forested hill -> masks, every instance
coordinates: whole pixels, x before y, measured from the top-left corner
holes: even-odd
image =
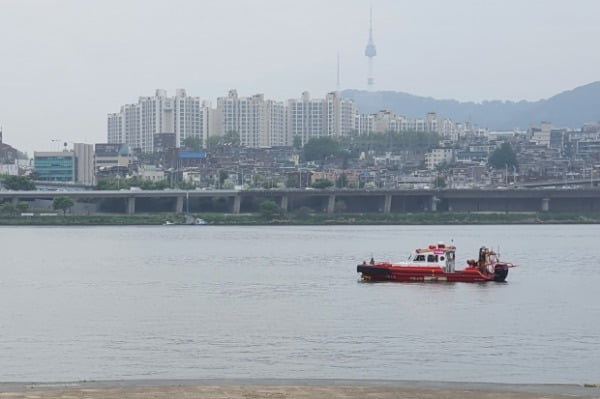
[[[372,92],[357,90],[346,90],[342,92],[343,97],[354,100],[361,113],[372,113],[382,110],[389,110],[399,115],[413,118],[422,117],[429,112],[436,112],[457,122],[465,122],[469,121],[494,130],[511,130],[515,128],[525,129],[531,126],[539,125],[540,121],[547,121],[558,127],[580,128],[585,123],[600,121],[600,82],[594,82],[556,95],[550,98],[532,102],[528,101],[485,101],[481,103],[469,102],[461,102],[454,100],[440,100],[429,97],[423,97],[401,92],[385,91]]]

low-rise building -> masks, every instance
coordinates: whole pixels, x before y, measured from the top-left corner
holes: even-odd
[[[76,161],[76,177],[75,182],[81,184],[91,186],[96,184],[95,174],[94,147],[92,144],[74,143],[73,150]]]
[[[155,182],[162,181],[166,180],[166,174],[164,170],[155,166],[149,165],[142,165],[138,171],[138,175],[142,180],[147,181]]]
[[[454,149],[450,148],[435,148],[425,155],[425,163],[428,170],[434,170],[438,166],[444,164],[451,164],[454,160]]]
[[[45,181],[70,182],[75,182],[77,175],[77,167],[75,155],[74,151],[63,151],[59,152],[34,152],[34,169],[36,180]]]
[[[133,157],[127,144],[121,144],[100,143],[95,145],[94,169],[96,174],[99,174],[105,176],[120,175],[122,176],[127,173],[129,166],[132,163]]]
[[[18,151],[10,145],[6,144],[0,142],[0,164],[15,164],[17,160],[18,156]]]

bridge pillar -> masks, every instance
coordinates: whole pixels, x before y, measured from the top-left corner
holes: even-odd
[[[132,215],[135,214],[135,197],[130,197],[128,198],[127,199],[127,213],[128,215]]]
[[[19,201],[19,198],[17,197],[13,197],[11,201],[13,205],[17,205]]]
[[[287,212],[289,199],[287,195],[282,195],[280,203],[280,208],[285,212]]]
[[[179,214],[183,213],[184,199],[184,197],[183,196],[179,196],[177,197],[176,198],[175,209],[175,213]]]
[[[383,210],[385,214],[389,214],[391,212],[392,198],[392,194],[387,194],[385,195],[384,204],[384,210]]]
[[[234,214],[238,214],[240,213],[241,205],[241,197],[240,195],[236,195],[234,198],[233,207],[232,211]]]
[[[440,201],[438,197],[434,196],[432,196],[431,201],[431,212],[437,212],[437,203]]]
[[[548,212],[550,209],[550,199],[548,198],[543,198],[541,204],[541,211],[544,212]]]
[[[335,201],[336,197],[334,194],[330,194],[328,198],[327,213],[330,214],[334,213],[335,209]]]

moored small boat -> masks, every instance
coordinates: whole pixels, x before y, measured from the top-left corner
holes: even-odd
[[[504,282],[508,275],[509,268],[514,267],[512,263],[501,262],[498,254],[488,247],[481,247],[477,260],[472,259],[467,261],[467,268],[460,270],[455,269],[456,246],[439,243],[435,245],[430,245],[426,248],[415,250],[410,256],[407,262],[394,263],[386,262],[375,262],[372,258],[369,263],[365,262],[357,266],[357,272],[361,274],[363,280],[368,281],[426,282],[486,282],[491,281]]]

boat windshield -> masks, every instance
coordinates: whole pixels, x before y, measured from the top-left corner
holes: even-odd
[[[408,261],[412,260],[414,262],[422,262],[433,263],[437,263],[446,259],[444,255],[432,254],[417,254],[415,255],[410,255]]]

